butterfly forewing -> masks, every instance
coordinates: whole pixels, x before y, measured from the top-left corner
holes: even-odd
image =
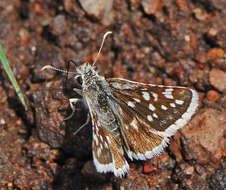
[[[168,137],[174,134],[177,130],[185,125],[194,113],[197,107],[198,96],[196,92],[190,89],[182,87],[162,86],[139,83],[121,79],[108,79],[109,84],[112,89],[113,97],[118,108],[118,112],[121,112],[121,124],[128,138],[128,143],[132,145],[132,158],[144,159],[152,157],[156,154],[160,154],[162,150],[168,143]],[[130,158],[131,156],[130,149],[127,153]]]
[[[112,89],[113,95],[119,100],[125,104],[131,109],[132,109],[140,116],[145,120],[150,123],[150,127],[161,132],[162,131],[167,131],[171,126],[176,125],[176,129],[183,127],[195,112],[197,108],[198,104],[198,97],[197,93],[193,90],[188,88],[182,87],[177,87],[157,85],[139,83],[126,80],[122,79],[107,79]]]

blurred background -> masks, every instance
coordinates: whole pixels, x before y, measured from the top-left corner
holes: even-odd
[[[226,100],[226,0],[195,0],[191,1],[181,0],[67,0],[0,0],[0,42],[9,61],[11,67],[24,95],[29,111],[24,110],[2,66],[0,72],[0,189],[66,190],[83,189],[89,190],[165,189],[206,189],[224,189],[226,184],[225,154]],[[75,136],[73,134],[86,120],[87,111],[80,105],[81,110],[75,113],[71,120],[63,121],[71,112],[67,99],[77,95],[72,92],[73,84],[72,76],[53,71],[41,71],[42,66],[51,65],[57,68],[67,70],[68,60],[73,60],[79,64],[87,61],[92,63],[96,56],[104,33],[110,30],[114,32],[106,40],[100,56],[96,65],[101,74],[107,78],[112,77],[118,77],[141,82],[157,84],[186,86],[197,90],[200,98],[200,104],[199,109],[189,124],[179,131],[171,138],[170,145],[160,156],[146,161],[136,161],[130,162],[130,172],[125,178],[119,179],[114,177],[111,173],[105,174],[97,173],[93,165],[91,144],[92,138],[91,124]],[[71,64],[70,71],[74,71],[76,66]]]

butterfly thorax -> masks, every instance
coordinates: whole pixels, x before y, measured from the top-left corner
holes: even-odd
[[[106,127],[107,125],[109,130],[113,130],[114,127],[115,129],[114,123],[116,119],[114,112],[112,109],[112,103],[109,97],[113,96],[112,95],[111,89],[109,85],[103,76],[98,75],[97,71],[94,71],[95,67],[94,67],[87,63],[85,63],[78,68],[77,71],[80,74],[82,78],[82,85],[83,95],[85,100],[88,105],[90,110],[94,112],[101,122],[102,121]]]

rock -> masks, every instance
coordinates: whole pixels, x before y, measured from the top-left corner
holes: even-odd
[[[226,168],[221,168],[223,169],[218,169],[210,178],[209,184],[212,189],[220,189],[218,190],[223,189],[221,190],[225,189],[226,185]]]
[[[180,188],[176,188],[179,189],[187,189],[192,190],[190,189],[203,190],[210,190],[208,183],[206,179],[206,175],[204,178],[203,173],[199,174],[196,173],[194,167],[188,164],[188,163],[183,162],[179,164],[178,164],[174,170],[176,171],[172,174],[171,178],[176,181],[180,181]],[[206,172],[205,168],[201,171],[206,173]]]
[[[223,49],[219,48],[214,48],[210,49],[210,50],[207,54],[207,56],[208,60],[213,60],[221,58],[223,58],[225,53]]]
[[[221,70],[217,69],[213,69],[210,71],[209,78],[210,82],[212,86],[213,86],[217,89],[222,92],[223,91],[226,89],[226,73]]]
[[[209,90],[207,93],[207,99],[212,102],[216,102],[219,98],[220,96],[218,92],[214,90]]]
[[[145,160],[144,166],[144,170],[143,168],[144,173],[150,173],[154,171],[157,171],[157,167],[152,164],[152,160],[147,160],[146,162]]]
[[[58,35],[62,35],[65,31],[66,27],[67,29],[65,17],[64,15],[57,15],[53,20],[52,29],[53,27],[53,34]]]
[[[185,11],[186,9],[186,1],[184,0],[176,0],[176,4],[180,9],[181,11]]]
[[[192,166],[187,167],[184,171],[186,173],[184,174],[191,175],[194,173],[194,167]]]
[[[199,8],[195,8],[193,11],[196,19],[200,21],[203,21],[207,19],[208,17],[208,16],[205,12],[204,10],[203,12],[203,10]]]
[[[222,112],[214,109],[206,109],[201,112],[199,112],[191,122],[191,127],[185,127],[180,131],[182,132],[183,146],[185,150],[184,155],[186,160],[196,160],[200,164],[209,164],[213,163],[216,164],[221,159],[222,153],[225,149],[225,145],[224,134],[226,118],[226,111]]]
[[[160,11],[162,7],[162,4],[160,0],[142,0],[141,4],[142,4],[143,7],[146,14],[151,15],[149,14],[154,14]]]
[[[95,19],[102,20],[102,23],[106,25],[110,24],[110,23],[112,20],[113,16],[111,11],[113,2],[113,0],[95,0],[97,1],[89,0],[80,0],[81,5],[82,7],[88,15],[95,18]]]

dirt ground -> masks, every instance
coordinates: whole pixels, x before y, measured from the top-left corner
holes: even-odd
[[[0,71],[0,190],[10,189],[25,190],[29,189],[36,190],[75,190],[79,189],[102,190],[108,190],[185,189],[220,190],[226,187],[225,146],[226,108],[226,0],[170,0],[166,1],[156,0],[98,0],[90,5],[91,0],[0,0],[0,43],[3,47],[16,78],[24,94],[29,110],[25,111],[19,101],[2,67]],[[169,147],[158,157],[145,161],[136,161],[130,162],[130,171],[128,175],[121,179],[114,177],[111,173],[103,174],[96,172],[93,164],[91,144],[92,140],[91,124],[82,130],[75,136],[73,134],[86,120],[86,110],[81,106],[81,110],[76,112],[71,119],[63,121],[71,112],[67,99],[76,96],[72,91],[73,85],[72,75],[67,79],[65,74],[51,71],[41,71],[42,66],[49,65],[66,70],[68,60],[74,60],[80,64],[86,61],[92,62],[97,54],[104,33],[110,30],[114,33],[106,39],[100,58],[97,63],[98,70],[106,77],[119,77],[131,80],[155,84],[187,86],[195,89],[199,92],[200,101],[199,109],[189,124],[179,131],[171,138]],[[76,66],[71,65],[70,71],[74,70]]]

